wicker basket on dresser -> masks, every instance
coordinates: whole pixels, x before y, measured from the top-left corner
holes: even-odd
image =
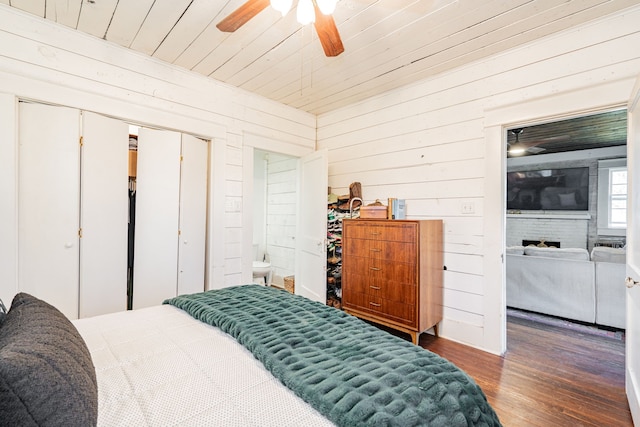
[[[343,223],[342,284],[342,308],[349,314],[408,333],[416,345],[421,333],[433,327],[436,335],[438,324],[442,319],[443,293],[443,249],[441,220],[395,220],[345,219]]]

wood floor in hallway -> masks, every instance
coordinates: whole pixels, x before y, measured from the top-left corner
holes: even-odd
[[[446,358],[467,372],[481,386],[504,426],[555,426],[609,426],[624,427],[633,425],[625,393],[625,375],[624,371],[625,351],[624,334],[617,333],[618,338],[601,333],[590,333],[587,328],[568,328],[561,324],[541,323],[524,317],[509,315],[507,324],[508,350],[503,357],[490,354],[441,338],[426,334],[421,335],[420,345]]]

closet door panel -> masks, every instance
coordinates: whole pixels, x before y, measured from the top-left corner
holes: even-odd
[[[127,310],[127,238],[128,214],[128,125],[121,121],[91,113],[83,112],[83,138],[81,172],[81,220],[82,236],[80,242],[80,318]]]
[[[68,317],[75,320],[78,316],[79,250],[79,191],[80,185],[79,162],[80,114],[78,110],[68,108],[26,103],[21,102],[19,108],[19,137],[18,246],[18,279],[20,291],[29,293],[53,305]]]
[[[175,296],[177,292],[178,247],[181,133],[141,128],[138,138],[136,209],[135,251],[134,259],[133,304],[134,309],[161,304],[164,299]]]
[[[208,142],[189,135],[182,135],[182,150],[180,204],[180,234],[178,282],[178,294],[193,293],[204,291],[206,224],[207,198]]]

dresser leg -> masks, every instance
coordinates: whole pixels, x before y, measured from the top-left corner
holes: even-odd
[[[438,324],[435,324],[433,328],[434,328],[434,333],[435,337],[438,337],[439,336],[438,329]]]
[[[410,333],[409,331],[410,337],[411,335],[412,342],[414,345],[418,345],[419,338],[420,334],[419,332],[415,332],[411,331]]]

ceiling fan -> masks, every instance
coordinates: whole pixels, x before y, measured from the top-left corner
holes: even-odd
[[[298,0],[298,21],[303,24],[313,22],[324,52],[327,57],[333,57],[337,56],[343,52],[344,48],[333,17],[331,16],[332,10],[331,6],[335,7],[337,0]],[[225,32],[234,32],[271,4],[277,10],[285,16],[292,4],[292,0],[248,0],[216,25],[219,30]]]
[[[569,135],[565,135],[548,137],[532,141],[523,142],[519,141],[519,136],[524,132],[524,128],[515,128],[508,131],[515,136],[515,142],[511,143],[507,142],[508,147],[507,151],[510,156],[519,156],[526,153],[529,154],[539,154],[547,149],[543,147],[539,147],[540,144],[551,142],[563,141],[569,139]]]
[[[520,143],[519,138],[520,134],[524,131],[524,128],[516,128],[508,130],[515,136],[515,142],[511,143],[507,142],[508,149],[507,150],[509,155],[514,156],[518,156],[527,153],[536,154],[544,150],[544,148],[535,147],[535,145]]]

